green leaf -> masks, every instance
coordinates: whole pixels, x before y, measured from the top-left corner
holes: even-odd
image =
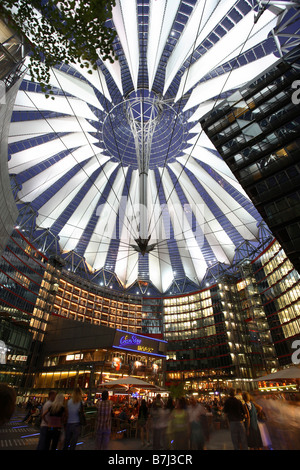
[[[43,90],[50,89],[49,81],[51,68],[61,63],[74,63],[82,59],[90,62],[93,69],[97,68],[96,62],[98,58],[96,50],[104,51],[108,59],[112,62],[117,59],[112,43],[117,32],[105,26],[106,20],[111,17],[112,9],[115,4],[115,0],[94,0],[84,1],[67,0],[63,3],[56,0],[49,0],[45,3],[38,0],[1,0],[2,11],[10,15],[14,23],[16,31],[22,33],[25,37],[30,38],[31,50],[30,62],[28,68],[32,81],[37,81],[41,86]],[[11,8],[18,6],[17,13],[11,13]],[[42,18],[38,21],[37,10],[42,14]],[[90,66],[81,64],[82,68]],[[56,8],[59,3],[60,9]]]

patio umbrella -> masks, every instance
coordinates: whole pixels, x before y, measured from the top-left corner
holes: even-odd
[[[125,387],[127,392],[128,392],[132,389],[137,389],[154,390],[152,389],[158,390],[158,387],[154,385],[139,379],[132,377],[128,376],[130,377],[125,377],[103,384],[102,385],[107,388],[111,388],[116,389],[120,388],[120,386],[124,386]],[[128,402],[129,400],[129,392],[128,394]]]
[[[124,386],[128,388],[134,388],[149,389],[147,390],[153,389],[157,389],[159,388],[155,385],[149,383],[137,378],[129,376],[130,377],[124,377],[120,379],[114,380],[110,382],[103,384],[106,387],[114,388],[115,387],[119,387],[120,385]]]
[[[259,377],[255,379],[252,380],[257,381],[264,381],[276,379],[300,379],[300,368],[298,367],[289,367],[291,368],[281,370],[274,373],[269,374],[265,376]]]

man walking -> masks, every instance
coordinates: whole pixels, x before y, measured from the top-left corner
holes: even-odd
[[[96,446],[97,450],[107,450],[110,437],[111,429],[111,419],[112,407],[111,403],[108,398],[108,391],[103,391],[102,396],[102,400],[99,404],[97,417],[96,432]]]
[[[156,394],[156,398],[153,402],[150,410],[150,414],[152,421],[153,446],[153,450],[163,450],[163,429],[165,420],[164,419],[164,408],[162,399],[160,394]]]
[[[234,448],[234,450],[248,450],[247,435],[245,425],[247,418],[248,418],[246,410],[242,403],[239,399],[235,397],[235,390],[231,389],[229,393],[229,398],[225,402],[223,409],[223,411],[227,416],[229,423],[229,428],[231,433],[231,437]]]

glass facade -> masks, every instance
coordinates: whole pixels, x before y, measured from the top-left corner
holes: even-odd
[[[168,342],[168,352],[166,368],[166,380],[168,385],[179,380],[191,384],[192,389],[205,389],[209,386],[209,382],[217,381],[229,376],[232,363],[226,331],[225,318],[220,294],[217,284],[209,289],[186,296],[182,296],[164,299],[164,330],[165,338]]]
[[[234,382],[249,382],[256,377],[291,363],[294,341],[300,337],[300,302],[299,275],[278,242],[274,240],[254,261],[245,260],[241,263],[239,276],[235,277],[224,276],[214,285],[205,290],[190,295],[164,299],[164,334],[168,344],[168,353],[166,367],[166,382],[171,384],[177,381],[184,381],[189,390],[220,391]]]
[[[142,306],[140,300],[133,301],[129,296],[121,296],[108,293],[105,295],[102,290],[89,282],[85,282],[76,276],[71,274],[69,276],[65,275],[60,279],[53,305],[53,314],[75,320],[93,324],[107,326],[111,328],[117,328],[138,333],[142,333]]]
[[[0,340],[4,342],[7,352],[6,358],[1,365],[1,381],[22,381],[24,377],[22,375],[29,362],[31,361],[37,332],[35,316],[36,314],[36,307],[40,301],[40,296],[43,290],[43,282],[48,263],[47,259],[31,245],[20,231],[15,230],[3,254],[0,259]]]
[[[154,365],[166,386],[182,382],[189,391],[214,392],[218,393],[232,385],[233,381],[244,388],[256,377],[291,363],[294,341],[300,338],[300,298],[299,275],[276,239],[252,261],[245,259],[240,263],[238,274],[222,274],[216,282],[205,289],[190,294],[157,298],[123,295],[100,287],[64,270],[62,259],[54,257],[47,259],[29,243],[22,232],[16,230],[1,259],[1,311],[0,320],[1,362],[0,373],[1,381],[9,382],[23,389],[53,387],[58,385],[63,388],[71,386],[74,380],[95,389],[105,377],[111,377],[114,370],[112,363],[121,362],[125,373],[145,374],[152,378]],[[166,362],[148,345],[144,351],[123,351],[111,341],[108,345],[96,339],[97,335],[107,338],[117,331],[130,335],[134,334],[166,344]],[[52,351],[50,342],[59,341]],[[91,339],[84,343],[79,342],[86,336]],[[149,357],[148,346],[152,352]]]
[[[66,320],[65,330],[79,323],[97,328],[105,327],[104,336],[111,335],[116,331],[155,336],[159,339],[144,340],[158,342],[162,337],[160,325],[161,309],[153,308],[151,299],[143,312],[143,304],[141,296],[125,295],[100,287],[64,270],[64,262],[59,256],[53,256],[49,259],[36,249],[20,230],[16,229],[0,260],[0,351],[1,355],[0,372],[0,381],[9,383],[23,390],[35,388],[59,387],[64,388],[73,386],[75,378],[78,384],[96,387],[100,379],[111,376],[116,369],[117,360],[123,364],[122,373],[146,374],[154,378],[161,377],[162,359],[158,354],[148,355],[147,351],[125,352],[110,344],[109,348],[100,338],[96,349],[92,344],[79,347],[80,339],[70,345],[69,352],[64,352],[63,341],[60,345],[62,351],[44,355],[43,348],[53,328],[57,328],[51,338],[59,337],[61,330],[54,320]],[[87,334],[96,337],[96,330]],[[89,368],[84,372],[85,364]],[[91,367],[95,376],[91,376]],[[148,313],[150,305],[152,314]]]
[[[300,328],[300,290],[299,273],[296,271],[278,242],[274,242],[269,250],[262,254],[258,259],[253,262],[253,269],[263,308],[265,312],[273,342],[279,362],[282,366],[291,362],[291,353],[294,341],[299,338]]]

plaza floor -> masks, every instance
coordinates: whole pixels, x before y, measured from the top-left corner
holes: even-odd
[[[0,450],[35,450],[36,448],[39,436],[39,429],[32,425],[23,422],[24,414],[24,410],[17,409],[10,422],[0,428]],[[121,439],[111,438],[109,444],[108,450],[113,452],[116,451],[143,451],[148,452],[153,450],[152,445],[143,447],[140,438],[130,438],[124,437]],[[224,429],[216,430],[212,429],[209,440],[206,444],[206,450],[233,450],[229,429]],[[95,439],[93,435],[88,435],[79,439],[76,450],[95,450]]]

